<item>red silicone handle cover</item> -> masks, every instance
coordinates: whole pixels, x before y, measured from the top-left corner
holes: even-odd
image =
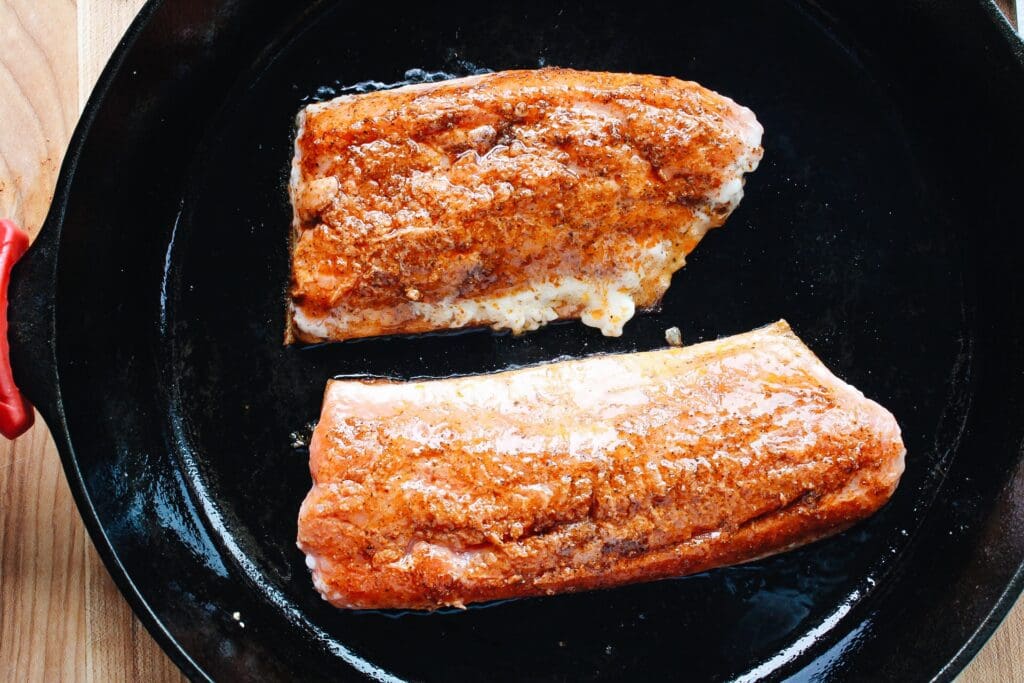
[[[26,251],[29,245],[29,235],[10,220],[0,219],[0,434],[12,440],[26,431],[33,425],[34,415],[32,407],[20,392],[14,381],[11,363],[8,336],[8,291],[12,268]]]

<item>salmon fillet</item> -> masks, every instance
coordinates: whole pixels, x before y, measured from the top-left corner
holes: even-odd
[[[636,309],[656,306],[686,257],[709,228],[721,225],[742,198],[743,174],[755,169],[762,155],[762,129],[751,111],[697,84],[666,77],[552,69],[509,71],[339,98],[307,106],[300,114],[289,190],[294,212],[288,341],[314,342],[475,326],[523,332],[560,318],[577,318],[616,337]]]
[[[320,594],[337,607],[431,609],[480,601],[596,588],[694,573],[777,553],[839,531],[878,510],[891,496],[903,471],[905,451],[897,422],[890,413],[832,374],[782,321],[756,331],[685,348],[572,360],[489,375],[416,382],[357,379],[330,381],[309,451],[313,486],[300,509],[297,538]]]

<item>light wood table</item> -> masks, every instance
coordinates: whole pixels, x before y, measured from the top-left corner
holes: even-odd
[[[66,483],[52,439],[40,420],[34,428],[14,443],[0,443],[0,681],[179,681],[183,678],[136,619],[107,574],[86,533]],[[79,112],[105,62],[142,0],[0,0],[0,216],[13,218],[34,235],[46,215],[61,160]],[[1019,605],[961,678],[964,682],[1024,681],[1024,602]]]

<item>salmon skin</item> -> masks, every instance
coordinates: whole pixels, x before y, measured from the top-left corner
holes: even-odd
[[[522,332],[561,318],[577,318],[616,337],[637,309],[656,307],[676,271],[709,228],[720,226],[742,198],[743,174],[754,170],[762,155],[760,125],[750,110],[697,84],[667,77],[552,69],[509,71],[343,97],[310,105],[300,112],[289,190],[293,208],[292,269],[286,342],[317,342],[478,326]]]
[[[301,507],[297,536],[320,594],[338,608],[432,609],[488,600],[598,588],[688,574],[763,557],[833,534],[874,513],[890,498],[903,471],[905,451],[897,422],[888,411],[837,379],[782,321],[755,331],[686,348],[572,360],[494,374],[417,382],[331,380],[309,450],[313,486]]]

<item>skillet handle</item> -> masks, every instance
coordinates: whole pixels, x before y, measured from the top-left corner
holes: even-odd
[[[28,248],[29,244],[29,235],[10,220],[0,219],[0,434],[9,439],[14,439],[28,430],[34,422],[34,412],[32,407],[16,385],[10,360],[10,348],[8,336],[8,290],[10,285],[12,269]]]

